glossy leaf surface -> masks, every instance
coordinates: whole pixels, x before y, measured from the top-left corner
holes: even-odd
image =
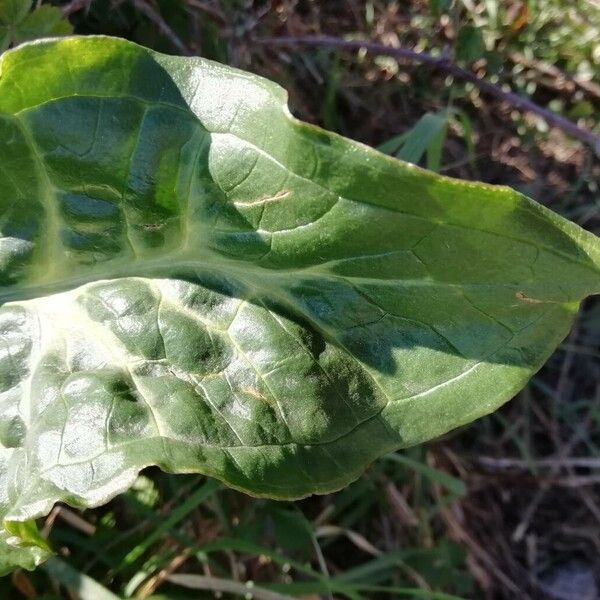
[[[46,514],[57,500],[81,507],[101,504],[128,487],[140,469],[151,464],[173,472],[202,472],[252,494],[288,499],[338,489],[356,478],[373,459],[392,450],[424,441],[490,412],[515,395],[568,332],[581,298],[600,291],[600,249],[598,239],[513,190],[443,178],[383,155],[367,147],[292,119],[286,109],[284,90],[267,80],[201,59],[166,57],[118,39],[74,38],[30,44],[3,55],[0,66],[0,513],[6,522],[23,521]]]

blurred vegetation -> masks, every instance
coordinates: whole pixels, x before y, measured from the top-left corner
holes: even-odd
[[[64,18],[62,12],[59,8],[48,5],[34,4],[32,0],[1,0],[0,5],[0,53],[11,46],[24,42],[44,37],[67,35],[73,32],[72,25]]]
[[[153,598],[360,599],[423,598],[555,598],[569,600],[599,597],[600,552],[600,302],[589,299],[574,330],[524,392],[497,413],[429,445],[381,458],[358,482],[335,494],[289,503],[253,499],[198,476],[171,476],[150,468],[130,491],[101,508],[82,512],[60,506],[40,525],[60,555],[34,574],[19,572],[0,581],[0,598],[25,598],[101,600],[118,597]],[[70,33],[119,35],[164,52],[200,55],[244,68],[278,81],[290,91],[290,108],[300,117],[375,146],[398,157],[450,175],[511,185],[587,228],[599,232],[600,161],[593,151],[535,116],[525,114],[435,70],[391,58],[327,49],[289,49],[256,43],[256,39],[279,36],[332,35],[345,39],[362,38],[443,56],[502,87],[524,95],[600,134],[600,3],[596,0],[271,0],[80,0],[62,1],[0,0],[0,48],[42,36]]]

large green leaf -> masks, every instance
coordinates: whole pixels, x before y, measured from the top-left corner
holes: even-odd
[[[285,499],[338,489],[356,478],[373,459],[397,448],[419,443],[492,411],[516,393],[566,335],[582,297],[600,291],[600,245],[595,237],[511,189],[442,178],[290,117],[283,90],[267,80],[201,59],[162,56],[122,40],[101,37],[40,41],[6,53],[0,64],[0,405],[1,517],[11,524],[45,515],[57,500],[76,506],[97,506],[128,487],[140,469],[151,464],[173,472],[202,472],[253,494]]]

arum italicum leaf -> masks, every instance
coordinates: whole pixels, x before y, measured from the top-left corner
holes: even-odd
[[[248,493],[286,499],[335,490],[351,482],[379,455],[432,438],[496,409],[520,389],[566,335],[582,298],[600,291],[600,244],[597,238],[511,189],[448,179],[397,161],[362,145],[291,118],[283,89],[265,79],[202,59],[164,56],[116,38],[72,38],[35,42],[6,53],[0,61],[0,514],[5,523],[3,569],[19,564],[30,568],[48,553],[26,522],[48,513],[57,500],[81,507],[102,504],[129,486],[140,469],[151,464],[172,472],[202,472]]]

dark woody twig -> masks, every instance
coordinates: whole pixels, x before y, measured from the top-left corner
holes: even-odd
[[[93,0],[72,0],[66,4],[65,4],[60,7],[63,14],[66,17],[70,15],[83,9],[88,9],[92,1]]]
[[[173,30],[164,20],[157,9],[150,3],[146,0],[131,0],[134,7],[156,25],[161,33],[165,36],[182,55],[189,56],[191,52],[179,37]]]
[[[494,84],[457,65],[444,55],[439,57],[423,52],[419,52],[406,48],[395,48],[374,42],[358,40],[347,40],[339,38],[326,36],[304,36],[300,37],[279,37],[254,39],[255,43],[267,46],[288,46],[328,47],[346,50],[358,50],[363,49],[370,53],[389,56],[427,65],[431,67],[473,84],[483,92],[500,100],[505,101],[521,111],[530,112],[541,117],[550,125],[561,129],[570,135],[591,146],[598,155],[600,155],[600,136],[589,130],[579,126],[570,120],[547,109],[538,105],[528,98],[519,95],[513,92],[506,91]]]

